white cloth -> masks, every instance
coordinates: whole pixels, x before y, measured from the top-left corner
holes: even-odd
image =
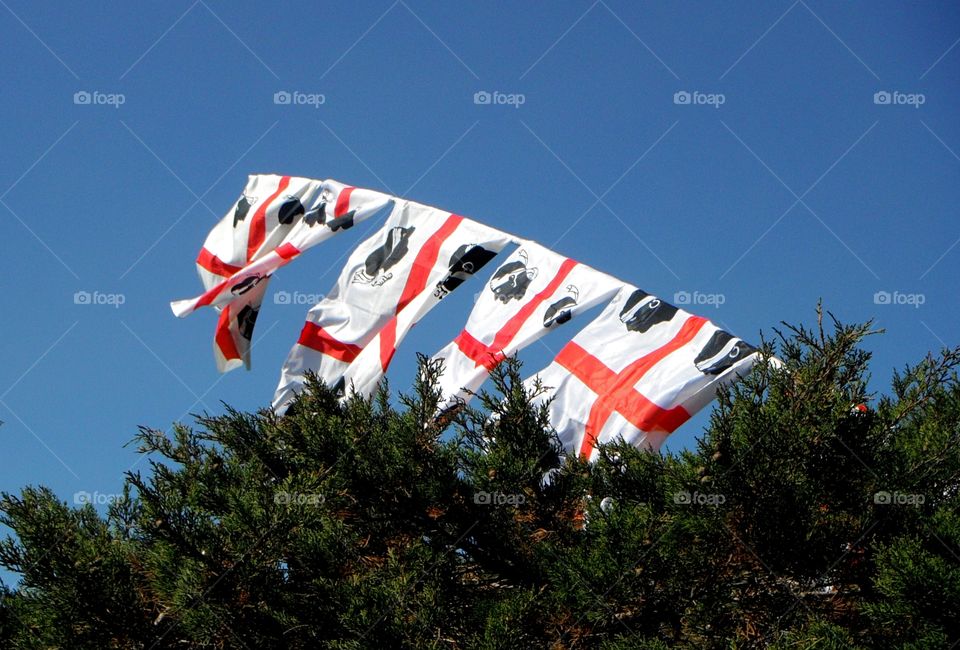
[[[346,390],[345,397],[353,393],[368,397],[374,393],[380,380],[386,372],[397,348],[410,330],[435,306],[447,295],[479,270],[509,243],[511,236],[465,218],[456,231],[444,244],[425,290],[394,315],[371,341],[365,347],[344,373]]]
[[[171,308],[176,316],[183,317],[204,306],[212,306],[221,312],[214,339],[214,355],[219,371],[224,372],[242,366],[250,367],[250,344],[254,323],[272,273],[311,247],[371,216],[387,205],[392,197],[375,191],[352,187],[332,180],[323,181],[305,178],[273,175],[251,175],[242,194],[228,213],[208,235],[197,261],[198,269],[206,291],[196,298],[171,302]]]
[[[183,317],[203,306],[220,307],[229,303],[255,285],[265,282],[276,269],[287,264],[306,250],[328,239],[338,231],[345,230],[375,214],[390,203],[393,197],[376,191],[347,186],[332,180],[322,181],[318,193],[313,187],[309,204],[297,203],[297,195],[284,192],[277,196],[267,215],[278,209],[282,212],[285,206],[289,217],[294,219],[278,243],[266,242],[260,246],[251,261],[228,276],[212,276],[216,281],[205,293],[195,298],[171,302],[171,307],[175,315]],[[246,192],[238,203],[235,212],[248,200]]]
[[[524,382],[529,391],[538,377],[547,390],[533,401],[537,404],[553,399],[549,406],[550,420],[567,452],[595,459],[597,442],[605,443],[619,437],[636,446],[657,450],[665,438],[715,397],[717,389],[749,371],[759,356],[754,347],[720,329],[705,318],[694,316],[631,286],[624,286],[599,316],[574,337],[547,367]]]
[[[229,277],[279,244],[292,228],[293,224],[302,214],[303,201],[311,201],[320,192],[321,181],[311,179],[265,174],[249,176],[247,184],[237,202],[209,233],[197,259],[197,268],[205,290],[211,291]],[[253,290],[256,282],[244,287],[242,293],[246,294],[229,309],[222,311],[216,327],[213,344],[215,360],[220,373],[250,364],[250,342],[256,317],[265,294],[268,278],[264,277],[257,290]],[[238,318],[243,313],[243,324]],[[225,303],[217,306],[219,311]]]
[[[351,254],[334,288],[325,298],[310,309],[299,339],[285,361],[272,407],[279,413],[284,412],[302,387],[306,371],[312,371],[329,384],[345,386],[347,369],[378,334],[385,330],[374,348],[364,356],[353,380],[367,387],[388,364],[396,345],[409,328],[444,295],[468,275],[462,259],[467,252],[472,259],[486,261],[505,246],[510,239],[508,235],[459,216],[417,203],[396,199],[393,210],[381,230],[363,243]],[[413,311],[401,321],[393,319],[415,301]],[[437,294],[436,299],[416,299],[424,292]]]
[[[469,400],[499,362],[539,339],[552,329],[568,321],[573,317],[611,298],[623,284],[614,278],[556,253],[534,242],[525,241],[494,273],[480,294],[463,330],[454,340],[433,356],[433,360],[443,360],[443,371],[438,381],[442,394],[441,411]]]

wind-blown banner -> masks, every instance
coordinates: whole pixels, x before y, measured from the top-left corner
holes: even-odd
[[[359,246],[351,255],[333,290],[309,310],[301,335],[284,364],[272,407],[278,412],[284,412],[303,384],[306,372],[311,370],[330,385],[345,385],[347,367],[359,362],[353,378],[365,386],[370,382],[366,377],[381,373],[387,366],[399,341],[409,328],[444,295],[503,248],[512,239],[509,235],[460,216],[412,202],[396,199],[394,208],[382,229]],[[436,297],[418,301],[412,314],[402,322],[394,318],[426,290]],[[379,333],[378,344],[360,360],[361,353]]]
[[[390,203],[393,197],[374,191],[347,186],[332,180],[322,181],[297,177],[270,175],[251,175],[243,193],[229,213],[217,224],[208,236],[197,262],[206,292],[196,298],[171,302],[171,308],[176,316],[183,317],[204,306],[222,309],[216,332],[214,349],[218,367],[221,373],[243,365],[250,368],[249,349],[255,321],[271,274],[313,246],[375,214]]]
[[[618,280],[556,253],[534,242],[525,241],[494,273],[480,294],[463,330],[454,340],[436,354],[433,359],[443,361],[443,371],[439,379],[439,387],[443,394],[442,411],[469,400],[473,392],[479,389],[491,370],[505,358],[537,340],[550,330],[568,321],[574,316],[611,298],[623,285]]]
[[[715,397],[717,388],[745,374],[759,358],[757,350],[701,317],[691,315],[639,289],[532,242],[437,208],[333,181],[274,175],[252,175],[236,204],[208,235],[196,263],[206,292],[196,298],[170,303],[175,315],[183,317],[206,305],[221,311],[213,344],[219,371],[250,364],[250,344],[257,317],[272,273],[315,245],[392,206],[384,227],[353,250],[333,290],[309,311],[301,334],[285,361],[272,405],[277,413],[285,412],[311,371],[346,394],[372,395],[404,337],[429,311],[512,242],[519,245],[484,285],[461,333],[432,358],[441,362],[441,413],[466,402],[501,361],[582,312],[609,301],[600,315],[575,335],[547,367],[525,381],[525,387],[544,386],[534,403],[549,403],[549,417],[567,452],[595,459],[597,444],[621,438],[635,445],[657,450],[665,438]]]
[[[236,204],[214,227],[208,235],[197,259],[197,269],[205,289],[210,291],[250,262],[277,246],[290,231],[295,220],[302,214],[303,202],[311,202],[321,191],[321,181],[306,178],[261,174],[249,176],[247,184]],[[234,304],[222,309],[216,328],[213,347],[218,370],[224,372],[243,365],[249,366],[249,348],[254,325],[266,288],[265,282],[258,290],[249,292]]]
[[[749,370],[759,357],[756,349],[717,327],[705,318],[694,316],[632,286],[625,286],[597,318],[576,335],[546,368],[524,381],[530,391],[538,379],[547,390],[536,398],[535,403],[551,401],[549,408],[550,420],[567,452],[594,459],[598,442],[608,442],[620,436],[630,444],[657,450],[666,437],[714,398],[719,387],[734,380]]]
[[[346,395],[354,393],[367,397],[374,393],[379,382],[386,372],[399,345],[408,333],[434,306],[487,264],[509,241],[509,236],[466,219],[458,230],[458,240],[469,240],[470,243],[459,244],[449,257],[444,274],[433,286],[433,291],[423,291],[392,318],[361,352],[344,373]],[[478,241],[486,241],[482,246]]]

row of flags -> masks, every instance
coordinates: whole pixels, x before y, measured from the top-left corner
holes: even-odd
[[[605,303],[602,313],[578,332],[546,368],[524,380],[527,387],[543,386],[535,401],[548,404],[549,417],[567,452],[594,459],[598,444],[619,438],[656,451],[667,436],[713,399],[717,389],[747,372],[760,356],[755,348],[699,316],[692,315],[636,287],[530,241],[449,212],[398,197],[333,181],[274,175],[251,175],[238,201],[208,235],[196,262],[205,291],[199,297],[170,303],[175,315],[183,317],[206,305],[220,311],[212,347],[219,372],[250,365],[250,342],[271,275],[313,246],[381,212],[388,212],[383,226],[351,253],[332,291],[308,310],[304,327],[284,363],[272,407],[282,415],[302,389],[308,370],[346,394],[372,395],[407,333],[441,300],[497,258],[512,243],[516,248],[490,272],[460,333],[432,357],[442,362],[439,383],[443,401],[438,415],[465,404],[500,362],[582,313]]]

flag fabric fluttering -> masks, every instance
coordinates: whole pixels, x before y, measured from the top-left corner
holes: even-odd
[[[294,222],[303,209],[304,201],[311,202],[320,191],[322,182],[314,179],[268,174],[257,174],[248,176],[248,181],[238,200],[224,217],[218,222],[207,236],[197,260],[198,270],[205,288],[215,286],[253,260],[261,249],[271,250],[279,244],[291,229]]]
[[[715,398],[717,389],[745,374],[761,356],[757,349],[699,316],[692,315],[644,291],[532,242],[446,211],[378,192],[329,180],[263,174],[252,175],[237,202],[207,236],[196,263],[205,291],[199,297],[170,303],[179,318],[207,305],[219,311],[213,350],[220,373],[249,364],[253,330],[272,273],[318,243],[389,208],[385,226],[353,250],[333,290],[309,310],[302,331],[284,363],[272,407],[284,414],[311,372],[344,394],[372,395],[407,333],[441,300],[486,265],[511,242],[518,246],[477,293],[475,304],[460,334],[431,358],[439,363],[440,415],[468,401],[499,362],[585,311],[607,302],[600,315],[578,332],[545,369],[524,380],[525,389],[535,393],[534,404],[544,404],[566,452],[595,460],[598,445],[618,439],[656,451],[667,436]]]
[[[374,393],[379,382],[386,372],[397,348],[410,330],[435,306],[444,298],[481,269],[510,242],[510,236],[473,221],[465,219],[458,227],[456,235],[441,253],[434,275],[439,276],[435,281],[431,278],[427,285],[434,290],[424,290],[406,305],[399,305],[400,309],[365,347],[344,373],[345,387],[345,397],[355,393],[367,398]],[[440,265],[447,254],[449,258],[445,266]]]
[[[264,253],[276,247],[291,230],[294,223],[303,213],[303,204],[312,202],[321,190],[321,181],[313,179],[269,174],[249,175],[246,186],[235,204],[209,233],[198,256],[196,264],[204,289],[210,291]],[[214,354],[219,372],[225,372],[249,364],[250,335],[266,289],[266,277],[255,292],[253,283],[246,285],[236,292],[236,297],[243,297],[229,309],[221,311],[217,324],[213,344]]]
[[[297,220],[278,244],[271,248],[264,246],[252,261],[225,278],[221,278],[203,294],[195,298],[171,302],[171,307],[177,317],[183,317],[203,306],[220,307],[231,302],[238,296],[269,277],[276,269],[289,263],[304,251],[328,239],[340,230],[345,230],[375,214],[391,202],[392,197],[378,192],[344,185],[335,181],[323,181],[320,195],[314,201],[314,206],[306,210],[302,205],[297,211]]]
[[[183,317],[206,305],[221,310],[215,335],[214,348],[218,369],[222,372],[244,365],[250,367],[249,349],[255,320],[272,273],[311,247],[379,212],[391,202],[391,196],[374,191],[345,185],[333,180],[322,181],[295,177],[271,175],[253,175],[234,207],[211,231],[201,251],[197,264],[206,291],[196,298],[171,302],[171,308],[176,316]]]
[[[410,201],[394,199],[394,208],[380,231],[357,247],[349,258],[334,288],[325,298],[310,309],[299,339],[285,361],[273,403],[274,410],[282,414],[302,387],[307,371],[311,371],[330,385],[345,389],[347,368],[360,361],[352,379],[366,386],[370,384],[368,377],[381,374],[388,364],[400,339],[418,319],[445,295],[503,248],[511,239],[510,235],[457,215]],[[410,316],[401,321],[394,318],[425,292],[431,296],[417,301]],[[378,345],[360,359],[361,353],[379,333]]]
[[[250,368],[250,349],[254,328],[268,283],[262,282],[223,307],[220,311],[215,331],[213,346],[214,356],[217,367],[220,372],[226,372],[242,365]]]
[[[549,402],[549,417],[567,453],[575,453],[588,459],[596,458],[596,444],[609,442],[619,437],[636,446],[657,450],[668,435],[715,398],[717,389],[748,372],[759,357],[756,348],[731,335],[704,318],[692,315],[633,286],[625,285],[597,318],[577,334],[545,369],[525,380],[525,387],[532,392],[539,381],[543,390],[534,400],[535,405]]]
[[[482,384],[492,369],[504,359],[539,339],[552,329],[568,321],[573,317],[611,298],[623,286],[621,281],[554,252],[534,242],[524,241],[495,271],[479,295],[464,328],[456,338],[432,358],[443,362],[438,384],[442,395],[441,412],[467,402]]]

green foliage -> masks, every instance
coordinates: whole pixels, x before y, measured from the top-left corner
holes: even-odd
[[[783,361],[759,364],[743,381],[723,391],[696,450],[656,455],[621,444],[602,445],[595,464],[564,456],[542,408],[532,408],[514,360],[495,371],[495,392],[478,396],[477,405],[437,418],[436,366],[425,360],[411,395],[392,407],[386,385],[371,401],[354,397],[341,405],[336,393],[313,379],[287,416],[235,412],[197,418],[197,427],[175,425],[172,436],[144,427],[135,440],[149,467],[127,475],[125,496],[101,516],[90,506],[70,508],[44,487],[0,496],[0,521],[15,533],[0,544],[0,564],[22,576],[18,586],[0,586],[0,648],[645,648],[945,648],[960,642],[960,388],[956,372],[960,350],[946,351],[895,374],[889,396],[867,394],[869,353],[861,347],[871,325],[824,324],[819,310],[815,328],[789,327],[763,349]]]

